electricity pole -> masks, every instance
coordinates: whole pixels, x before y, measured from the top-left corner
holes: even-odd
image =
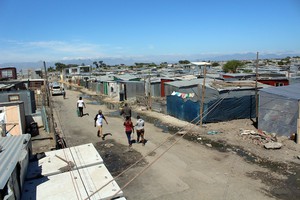
[[[255,87],[255,91],[256,107],[256,125],[258,128],[258,58],[259,52],[257,52],[256,65],[256,76]]]
[[[203,109],[204,105],[205,93],[205,88],[206,72],[206,65],[204,65],[204,69],[203,72],[204,76],[202,88],[202,96],[201,100],[200,113],[200,126],[202,126],[203,120],[203,115],[204,107]]]

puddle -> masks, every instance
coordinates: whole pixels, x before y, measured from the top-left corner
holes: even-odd
[[[91,96],[86,94],[80,94],[79,96],[83,98],[84,99],[93,100]]]
[[[107,116],[110,117],[121,117],[120,114],[121,113],[117,110],[118,111],[113,111],[108,113]]]
[[[86,104],[97,105],[102,105],[102,103],[97,101],[89,101],[91,102],[87,102]]]

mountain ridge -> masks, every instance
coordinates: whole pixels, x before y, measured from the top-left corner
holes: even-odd
[[[133,65],[136,63],[152,63],[160,64],[161,62],[176,63],[180,60],[188,60],[192,62],[195,61],[217,61],[240,60],[256,60],[256,53],[234,53],[236,54],[212,55],[195,54],[193,55],[156,55],[144,57],[132,57],[116,58],[112,57],[89,59],[79,59],[61,60],[45,62],[47,67],[55,67],[55,63],[59,62],[66,64],[76,64],[80,65],[83,63],[86,65],[90,65],[94,66],[93,63],[95,61],[99,62],[100,60],[109,65],[119,65],[117,64]],[[44,68],[43,61],[39,61],[35,62],[8,62],[0,64],[0,68],[7,67],[16,67],[17,69],[30,68]],[[292,57],[299,56],[299,54],[291,53],[285,53],[281,54],[259,54],[259,59],[279,59],[284,58],[288,56]]]

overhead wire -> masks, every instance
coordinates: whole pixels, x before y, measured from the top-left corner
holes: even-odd
[[[98,189],[87,197],[86,199],[88,199],[96,193],[98,192],[105,187],[110,183],[133,167],[150,154],[156,150],[168,141],[173,137],[175,137],[179,131],[172,136],[167,138],[167,140],[158,145],[155,149],[151,151],[133,164],[126,169],[107,183],[102,186],[102,187]],[[127,183],[118,191],[117,191],[113,197],[115,196],[123,189],[139,176],[147,169],[153,164],[163,155],[180,140],[189,132],[187,131],[186,133],[182,134],[180,138],[177,140],[168,148],[156,159],[148,165],[139,173],[132,179]],[[218,106],[226,97],[227,96],[224,96],[213,104],[211,109],[210,108],[206,109],[209,110],[202,118],[202,119],[206,116]],[[191,123],[196,119],[198,118],[198,116],[191,121],[188,123]],[[232,89],[227,92],[227,95],[229,95],[229,92],[234,89]],[[183,127],[180,131],[184,129],[184,127]],[[199,123],[200,119],[199,121],[196,123]],[[194,128],[193,126],[191,129]],[[190,124],[186,125],[187,126]]]

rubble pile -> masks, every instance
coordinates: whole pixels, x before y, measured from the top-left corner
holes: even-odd
[[[277,141],[276,135],[275,133],[269,134],[263,131],[248,130],[240,129],[240,134],[243,138],[245,140],[249,140],[255,144],[262,146],[263,146],[267,149],[279,149],[282,147],[282,143],[278,142]]]

